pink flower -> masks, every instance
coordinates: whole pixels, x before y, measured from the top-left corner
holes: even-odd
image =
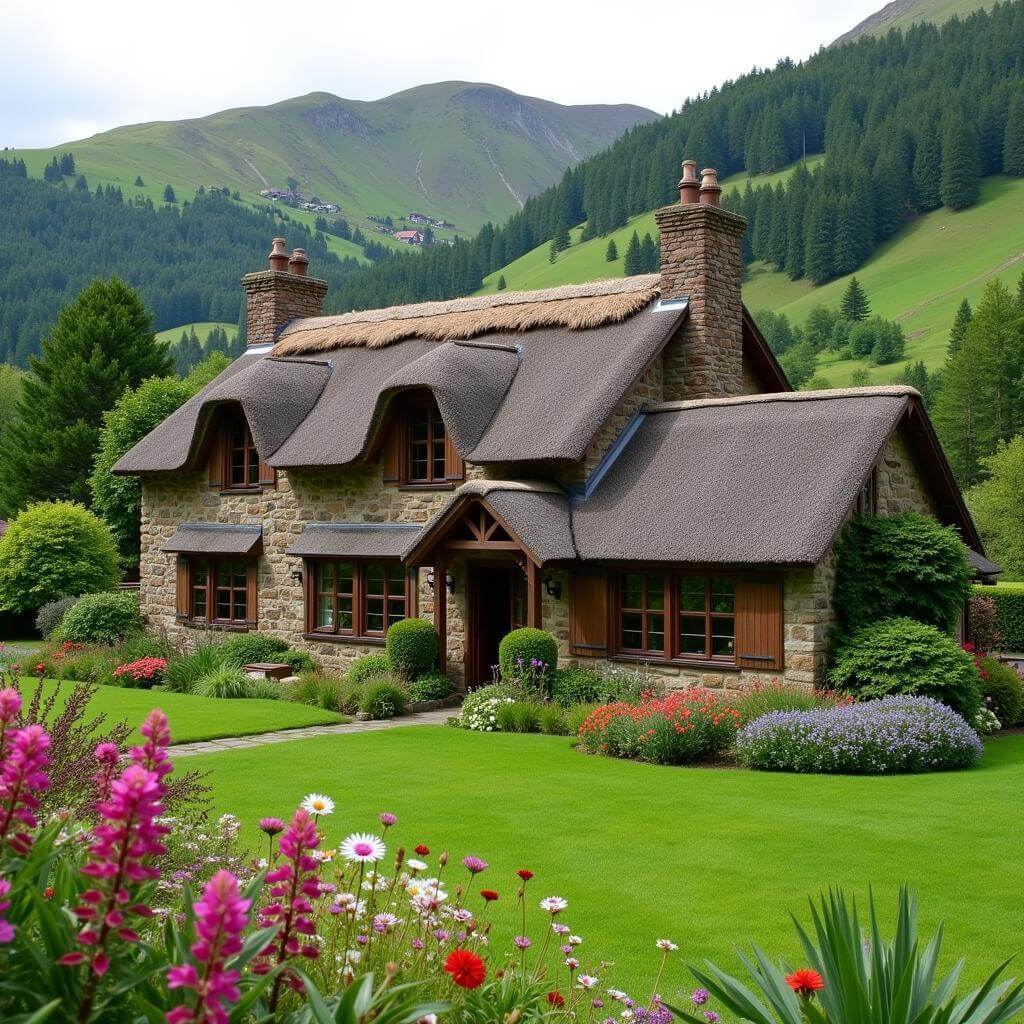
[[[10,901],[4,898],[10,890],[11,886],[8,880],[0,879],[0,944],[10,943],[13,939],[15,934],[15,929],[13,925],[3,917],[4,912],[10,907]]]
[[[168,1024],[228,1024],[227,1007],[238,1001],[240,995],[238,987],[239,972],[226,967],[227,960],[242,949],[242,934],[247,925],[250,902],[241,898],[236,877],[226,870],[219,870],[205,886],[200,900],[193,905],[197,940],[189,950],[196,962],[172,966],[167,972],[168,988],[189,988],[197,994],[192,1008],[180,1007],[167,1014]]]
[[[396,825],[398,820],[395,814],[388,812],[381,812],[379,815],[379,819],[384,829]]]
[[[285,824],[281,819],[273,817],[266,817],[259,820],[258,827],[271,838],[285,830]]]
[[[31,847],[32,839],[27,831],[14,831],[18,823],[32,829],[37,823],[34,814],[40,804],[38,794],[49,788],[50,780],[45,770],[49,762],[50,738],[41,725],[34,724],[10,733],[8,749],[0,771],[0,849],[6,841],[17,856],[24,856]]]
[[[472,875],[483,872],[488,866],[487,862],[480,858],[475,856],[466,856],[462,861],[463,864]]]
[[[115,771],[119,763],[120,755],[118,747],[114,743],[104,742],[96,747],[93,755],[99,766],[99,771],[92,777],[96,787],[98,801],[104,801],[109,799],[111,782]]]

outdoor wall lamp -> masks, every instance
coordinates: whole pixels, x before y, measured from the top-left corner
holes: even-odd
[[[560,599],[562,594],[562,585],[560,580],[549,577],[544,582],[545,590],[548,595],[555,599]]]
[[[445,577],[445,583],[449,593],[454,594],[456,589],[455,576],[450,572],[446,572]],[[434,571],[431,567],[427,574],[427,582],[432,591],[435,586],[435,578]]]

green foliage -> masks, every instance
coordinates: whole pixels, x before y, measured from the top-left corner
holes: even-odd
[[[511,703],[503,704],[497,709],[497,723],[499,731],[515,733],[531,733],[538,732],[540,728],[540,720],[544,705],[530,701],[516,701]]]
[[[254,680],[250,678],[240,669],[230,665],[223,664],[200,679],[192,692],[199,696],[224,699],[249,698],[253,696]]]
[[[22,393],[23,374],[12,366],[5,363],[0,363],[0,438],[2,438],[6,425],[14,418],[16,409]]]
[[[996,716],[1004,728],[1013,727],[1021,721],[1024,710],[1024,688],[1021,677],[1013,667],[1001,662],[992,655],[979,659],[978,666],[982,679],[982,694],[984,703]]]
[[[986,478],[974,486],[966,496],[976,525],[989,555],[1003,570],[1003,579],[1024,579],[1024,501],[1020,500],[1024,492],[1024,435],[1018,435],[1008,442],[1001,442],[993,453],[980,461]]]
[[[292,669],[293,674],[298,675],[302,673],[311,673],[317,671],[317,664],[315,660],[308,652],[295,650],[288,650],[274,656],[277,663],[286,664]]]
[[[860,322],[866,320],[870,313],[870,304],[866,293],[855,275],[850,280],[841,300],[840,308],[842,316],[849,322]]]
[[[326,710],[335,711],[341,710],[343,681],[341,677],[318,672],[303,672],[292,686],[291,699],[312,706],[320,707]],[[358,706],[357,700],[350,713],[354,713]]]
[[[529,669],[533,661],[544,663],[540,670],[543,674],[549,674],[557,668],[558,648],[555,638],[549,632],[531,627],[524,627],[508,633],[499,643],[499,664],[502,677],[512,678],[519,672]]]
[[[200,638],[191,652],[171,659],[165,673],[163,683],[166,689],[179,693],[194,693],[202,680],[226,665],[222,643],[210,637],[205,636]]]
[[[279,681],[267,678],[250,678],[248,697],[252,699],[277,700],[284,699],[285,694]]]
[[[1024,583],[1002,584],[994,587],[977,585],[973,589],[973,593],[989,599],[994,603],[996,611],[995,628],[1002,638],[1001,649],[1008,652],[1024,652]]]
[[[581,703],[598,703],[606,698],[606,688],[604,676],[595,669],[579,665],[570,665],[555,672],[551,684],[551,697],[554,702],[565,708]]]
[[[173,377],[156,377],[144,381],[136,388],[125,391],[110,410],[105,412],[92,474],[89,480],[94,510],[109,524],[122,557],[127,564],[137,564],[139,556],[139,537],[141,506],[141,482],[138,476],[114,476],[111,471],[116,462],[153,429],[200,389],[202,376],[183,380]]]
[[[120,279],[96,280],[62,310],[55,326],[43,345],[42,358],[32,360],[32,374],[26,377],[14,421],[9,424],[0,443],[0,511],[13,512],[32,501],[60,497],[85,502],[89,499],[88,474],[97,449],[104,411],[110,410],[126,388],[138,386],[145,378],[168,373],[172,367],[163,346],[157,345],[152,330],[152,320],[137,294]]]
[[[88,594],[81,597],[65,615],[60,627],[60,635],[62,639],[79,643],[96,644],[112,644],[141,631],[141,621],[137,594],[121,591]]]
[[[605,258],[606,262],[614,262],[618,260],[619,256],[617,247],[614,239],[609,239],[608,245],[606,249]]]
[[[345,714],[354,715],[359,711],[364,693],[364,685],[356,683],[350,683],[346,679],[339,697],[337,710]]]
[[[567,732],[570,736],[577,737],[583,724],[594,710],[601,705],[597,702],[574,705],[566,710],[565,717]]]
[[[808,342],[800,342],[784,353],[779,359],[780,364],[794,388],[800,389],[813,378],[817,364],[817,355],[813,347]]]
[[[386,635],[386,655],[391,666],[406,677],[412,679],[429,671],[436,664],[438,648],[436,631],[433,624],[425,619],[409,618],[393,623],[388,629]]]
[[[840,625],[848,631],[887,617],[906,616],[935,625],[952,635],[970,591],[970,573],[963,544],[955,530],[942,525],[932,517],[914,513],[904,513],[893,516],[860,515],[847,525],[837,546],[835,602]]]
[[[386,654],[371,654],[356,658],[348,668],[345,674],[346,682],[353,685],[361,684],[371,677],[389,672],[391,668],[391,664]]]
[[[36,628],[43,640],[48,640],[60,626],[67,612],[80,599],[74,596],[68,596],[45,604],[38,610],[35,621]]]
[[[107,527],[97,516],[73,502],[59,501],[32,505],[14,517],[0,542],[0,610],[31,611],[59,598],[114,588],[119,578],[117,550]]]
[[[809,690],[774,681],[768,684],[756,684],[741,691],[735,701],[735,706],[744,725],[772,711],[794,711],[809,710],[819,707],[832,707],[842,702],[842,698],[836,694]]]
[[[566,710],[556,704],[541,705],[539,720],[540,731],[546,735],[560,736],[569,735],[568,716]]]
[[[981,706],[981,680],[972,658],[951,638],[935,627],[906,617],[893,617],[867,625],[842,640],[834,653],[833,665],[828,674],[829,683],[837,689],[864,699],[900,694],[931,697],[954,709],[969,722],[973,722]]]
[[[241,669],[246,665],[259,662],[274,663],[282,663],[278,657],[288,651],[288,643],[279,638],[255,632],[229,634],[222,644],[221,649],[225,663]]]
[[[949,118],[942,138],[942,169],[940,183],[940,197],[944,205],[954,210],[964,209],[977,201],[980,185],[980,169],[977,136],[972,127],[961,117],[954,115]]]
[[[756,1024],[799,1024],[857,1020],[869,1024],[944,1024],[955,1019],[958,1024],[1006,1024],[1024,1010],[1024,986],[1000,979],[1002,967],[989,976],[979,989],[965,993],[959,989],[962,961],[940,979],[942,928],[927,942],[917,936],[917,898],[905,887],[900,890],[894,938],[884,940],[872,897],[869,901],[868,927],[863,929],[857,908],[839,889],[821,897],[818,907],[811,903],[812,926],[809,931],[794,921],[804,963],[822,977],[824,987],[811,998],[801,998],[786,984],[786,971],[777,960],[754,945],[753,956],[741,956],[753,985],[735,978],[708,961],[705,968],[690,967],[691,975],[734,1017]],[[701,1020],[692,1013],[668,1007],[691,1024]]]
[[[454,685],[447,675],[440,672],[434,671],[420,676],[412,681],[408,686],[410,700],[414,702],[440,700],[444,700],[454,692]]]
[[[950,332],[947,350],[949,357],[956,355],[962,345],[974,313],[969,302],[965,297],[957,309]]]
[[[408,698],[402,683],[402,678],[392,673],[383,673],[366,680],[359,706],[360,711],[375,720],[392,718],[404,714]]]

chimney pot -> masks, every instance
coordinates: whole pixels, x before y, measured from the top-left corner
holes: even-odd
[[[718,181],[716,169],[707,168],[701,171],[701,182],[699,192],[699,200],[702,204],[719,207],[722,188]]]
[[[680,196],[680,203],[684,205],[697,203],[699,199],[700,183],[697,178],[696,173],[697,161],[690,159],[682,161],[682,176],[678,184]]]
[[[272,247],[269,257],[269,266],[272,271],[283,272],[287,272],[289,261],[285,245],[285,238],[281,237],[275,237],[272,241]]]
[[[302,277],[306,277],[309,261],[305,254],[304,248],[296,248],[288,262],[288,268],[292,274]]]

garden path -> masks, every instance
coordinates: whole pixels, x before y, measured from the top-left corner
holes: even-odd
[[[175,759],[192,755],[205,754],[231,749],[249,748],[312,737],[345,733],[361,733],[408,726],[433,725],[444,725],[448,718],[458,714],[458,709],[449,707],[413,714],[391,719],[374,721],[353,721],[336,725],[323,725],[289,729],[242,737],[232,737],[172,745],[169,750]]]

